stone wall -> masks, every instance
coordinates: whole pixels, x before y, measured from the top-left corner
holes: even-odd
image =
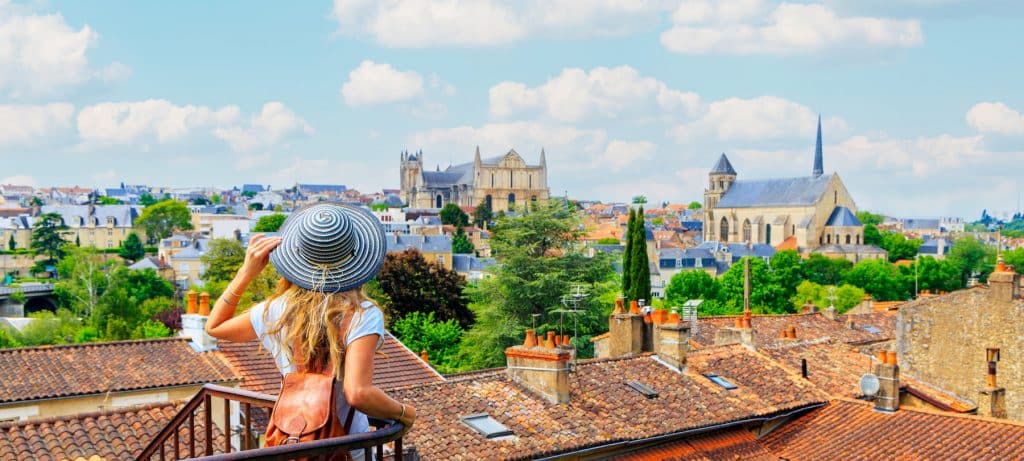
[[[1024,328],[1024,303],[1020,300],[998,299],[988,287],[979,287],[932,298],[923,299],[906,304],[900,309],[897,320],[897,348],[899,363],[904,373],[962,396],[978,403],[986,386],[986,348],[995,347],[1001,350],[998,372],[998,385],[1006,388],[1005,400],[1008,419],[1024,420]]]

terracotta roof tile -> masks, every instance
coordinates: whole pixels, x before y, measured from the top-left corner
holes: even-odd
[[[108,460],[119,460],[134,459],[179,411],[184,402],[174,402],[130,407],[114,410],[20,422],[0,423],[0,461],[17,461],[29,459],[40,461],[55,461],[80,458],[91,459],[95,457]],[[196,418],[197,447],[205,443],[204,418]],[[223,436],[218,428],[214,427],[215,447],[223,447]],[[179,442],[185,447],[189,441],[189,436],[183,431]]]
[[[390,393],[397,399],[411,402],[417,406],[419,421],[406,438],[424,459],[521,459],[553,454],[624,440],[639,440],[676,431],[784,412],[824,401],[827,397],[808,383],[761,355],[741,345],[707,347],[689,354],[687,372],[679,373],[648,355],[581,362],[570,380],[570,405],[549,404],[509,378],[503,369],[448,377],[448,382],[393,389]],[[459,416],[485,412],[515,432],[514,440],[487,440],[460,421]],[[648,399],[626,386],[629,381],[639,381],[657,389],[658,398]],[[727,390],[707,379],[702,373],[716,373],[739,386],[734,390]]]
[[[649,448],[643,449],[635,453],[615,457],[615,461],[706,461],[729,460],[760,461],[777,461],[778,458],[759,443],[753,433],[743,428],[734,428],[714,432]]]
[[[794,236],[790,236],[777,246],[776,247],[776,251],[793,250],[798,250],[797,240]]]
[[[0,391],[0,402],[10,402],[49,398],[201,383],[233,381],[240,378],[214,353],[196,353],[185,338],[159,339],[4,349],[0,351]]]
[[[801,373],[802,360],[806,359],[808,366],[808,379],[821,389],[835,397],[860,397],[859,379],[863,374],[873,372],[874,363],[872,358],[843,343],[825,340],[799,340],[786,344],[778,344],[771,347],[764,347],[757,349],[777,361],[795,373]]]
[[[762,442],[781,458],[806,461],[825,460],[874,460],[879,459],[902,460],[998,460],[1024,459],[1024,426],[1020,423],[981,417],[907,409],[886,413],[874,411],[871,403],[848,400],[838,400],[826,406],[808,413],[765,437]]]
[[[838,321],[829,320],[819,313],[805,314],[773,315],[753,315],[752,326],[755,332],[755,342],[758,347],[770,347],[785,343],[779,337],[782,330],[792,325],[796,327],[797,338],[801,340],[822,339],[831,339],[852,344],[860,344],[893,339],[895,335],[895,317],[890,314],[881,313],[852,315],[854,322],[854,329],[847,328],[845,315],[839,317]],[[700,317],[693,339],[703,345],[714,344],[715,332],[720,328],[734,326],[737,316]],[[878,329],[878,333],[866,330],[867,325]]]

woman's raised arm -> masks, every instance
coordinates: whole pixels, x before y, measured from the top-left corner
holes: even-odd
[[[280,244],[281,239],[277,237],[263,238],[263,234],[256,234],[250,240],[242,266],[217,300],[208,319],[206,326],[206,332],[215,338],[238,342],[242,342],[255,339],[256,335],[248,315],[234,316],[238,303],[249,284],[266,266],[269,260],[269,253]]]

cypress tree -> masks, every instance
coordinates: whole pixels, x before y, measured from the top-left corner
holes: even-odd
[[[630,207],[625,237],[625,249],[623,254],[622,275],[622,295],[628,298],[631,293],[632,272],[631,268],[632,254],[631,247],[632,249],[633,232],[635,217],[635,211]]]
[[[633,232],[633,239],[631,247],[633,254],[631,258],[631,268],[632,274],[631,287],[632,293],[630,300],[638,300],[643,299],[647,304],[651,304],[650,293],[650,275],[649,260],[647,252],[646,232],[643,207],[641,206],[637,212]]]

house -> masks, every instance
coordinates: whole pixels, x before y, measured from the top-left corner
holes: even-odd
[[[129,234],[134,231],[135,221],[141,214],[142,207],[133,205],[49,205],[41,207],[40,212],[44,214],[53,213],[60,215],[64,224],[69,227],[66,238],[71,241],[77,241],[83,246],[90,246],[102,249],[108,249],[120,247]]]
[[[490,274],[486,271],[491,267],[497,264],[495,258],[484,258],[466,254],[452,254],[452,269],[470,281],[475,281],[490,277]]]
[[[447,269],[452,270],[452,237],[444,235],[400,235],[392,234],[386,236],[388,253],[400,253],[409,249],[413,249],[419,252],[429,262],[436,263]]]
[[[187,234],[177,233],[168,238],[161,240],[158,250],[158,259],[169,262],[173,272],[175,283],[182,289],[187,289],[191,286],[202,286],[201,276],[205,271],[205,266],[202,262],[201,258],[207,251],[209,247],[209,238],[196,233]]]
[[[952,247],[952,243],[949,239],[942,237],[937,238],[927,238],[918,249],[918,254],[925,256],[931,256],[937,259],[944,259]]]

